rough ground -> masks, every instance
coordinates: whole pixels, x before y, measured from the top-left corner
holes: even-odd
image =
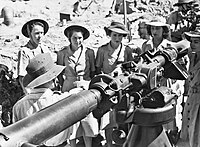
[[[88,9],[81,17],[75,17],[71,16],[71,21],[67,21],[67,23],[63,25],[60,21],[60,13],[63,12],[68,14],[72,13],[72,6],[75,1],[73,0],[41,0],[19,1],[13,2],[10,0],[1,0],[0,10],[1,9],[6,6],[12,7],[15,15],[14,20],[15,26],[8,27],[3,24],[0,25],[0,53],[11,56],[16,60],[16,55],[18,51],[19,47],[27,42],[27,38],[24,37],[21,33],[21,28],[24,23],[29,20],[33,18],[42,18],[46,20],[49,24],[50,28],[44,40],[53,50],[59,50],[63,46],[68,44],[68,41],[63,32],[66,27],[72,24],[80,24],[85,26],[89,29],[91,33],[90,37],[85,43],[92,47],[96,48],[106,39],[103,27],[109,25],[111,20],[118,20],[123,21],[123,15],[115,16],[111,18],[105,18],[105,15],[107,15],[112,1],[105,1],[99,5],[93,2]],[[85,1],[86,7],[90,1]],[[3,22],[3,18],[0,18],[0,22]]]
[[[124,14],[115,14],[110,17],[104,17],[108,14],[112,4],[112,0],[95,0],[99,3],[92,2],[88,9],[84,12],[82,16],[78,17],[73,17],[71,14],[71,21],[67,21],[64,26],[60,20],[60,13],[72,14],[72,7],[76,0],[28,0],[30,1],[16,0],[14,3],[14,0],[1,0],[0,5],[0,10],[6,6],[8,6],[12,8],[14,12],[14,21],[15,25],[8,27],[3,24],[0,25],[0,53],[11,56],[16,60],[16,55],[18,51],[19,47],[27,42],[27,38],[24,37],[21,33],[21,28],[24,23],[29,20],[35,18],[42,18],[46,20],[49,24],[50,28],[46,35],[45,42],[54,50],[59,50],[63,46],[68,44],[68,39],[64,36],[63,32],[66,27],[72,24],[80,24],[86,26],[90,30],[91,34],[90,38],[85,41],[86,44],[92,48],[96,49],[99,46],[107,41],[107,38],[105,34],[104,27],[109,25],[112,20],[117,20],[123,22],[124,20]],[[128,14],[128,19],[133,20],[146,13],[137,11],[139,10],[134,9],[134,13]],[[131,25],[134,38],[137,38],[137,36],[137,21]],[[83,4],[86,8],[90,4],[91,0],[84,0]],[[153,13],[157,12],[153,7],[149,7],[150,11]],[[2,16],[0,19],[0,23],[4,22]],[[146,16],[148,17],[150,13]],[[164,1],[168,0],[161,0]]]

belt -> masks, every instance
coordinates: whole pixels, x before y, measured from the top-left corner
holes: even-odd
[[[190,93],[200,93],[200,87],[190,87],[190,91],[189,89]]]

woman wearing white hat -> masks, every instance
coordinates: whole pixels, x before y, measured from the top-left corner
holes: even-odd
[[[156,19],[154,20],[150,21],[152,22],[147,23],[147,29],[148,33],[152,38],[149,40],[143,43],[142,47],[142,51],[143,53],[149,50],[153,54],[159,50],[163,50],[163,49],[168,46],[167,45],[172,43],[170,40],[169,42],[170,38],[170,26],[167,24],[162,22],[161,20]]]
[[[181,138],[178,143],[179,144],[184,143],[188,143],[186,147],[199,147],[200,145],[200,30],[196,29],[195,31],[187,32],[185,32],[185,37],[190,43],[190,47],[188,51],[188,56],[190,60],[189,69],[189,76],[188,80],[189,82],[188,97],[184,107],[183,117],[182,122],[182,126],[180,138]]]
[[[153,37],[151,39],[143,43],[142,47],[142,51],[143,53],[147,51],[149,51],[153,56],[157,51],[161,51],[165,49],[165,48],[170,46],[174,44],[174,43],[170,41],[170,29],[169,25],[165,23],[161,20],[157,18],[157,19],[152,20],[151,22],[147,23],[147,29],[148,33]],[[166,86],[171,88],[173,86],[178,84],[180,83],[175,83],[175,80],[172,84],[172,81],[173,80],[162,77],[160,80],[161,81],[158,81],[161,86]],[[174,130],[176,130],[176,122],[175,120],[169,123],[164,125],[165,129],[169,131]]]

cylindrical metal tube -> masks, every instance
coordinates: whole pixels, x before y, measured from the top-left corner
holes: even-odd
[[[7,127],[0,130],[0,133],[4,134],[5,136],[9,138],[7,141],[2,137],[0,135],[0,147],[17,147],[19,143],[23,143],[27,142],[33,144],[40,144],[56,135],[75,123],[79,121],[85,117],[97,107],[98,100],[99,101],[101,101],[101,95],[99,91],[97,90],[92,89],[90,90],[86,90],[79,92],[81,93],[74,94],[48,107],[34,114],[29,117],[23,119]]]

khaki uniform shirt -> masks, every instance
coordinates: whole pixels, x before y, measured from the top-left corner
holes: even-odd
[[[116,49],[113,49],[110,44],[111,43],[107,43],[99,48],[97,52],[96,63],[96,67],[100,67],[102,72],[106,74],[109,74],[114,71],[117,66],[117,62],[120,63],[129,61],[133,61],[133,55],[132,57],[133,50],[129,47],[122,44]]]
[[[73,83],[81,78],[82,78],[87,81],[91,80],[90,76],[91,72],[94,72],[95,70],[95,60],[94,51],[91,49],[82,46],[82,49],[80,49],[74,52],[73,53],[70,47],[71,46],[67,46],[58,52],[57,59],[57,64],[60,65],[66,66],[66,67],[63,74],[64,74],[65,78],[64,83],[62,89],[62,91],[68,91],[72,89],[73,88],[75,88]]]
[[[32,44],[31,45],[30,40],[26,45],[19,50],[18,55],[18,64],[17,68],[19,69],[17,69],[19,77],[20,76],[25,76],[27,72],[26,73],[26,68],[29,63],[30,59],[31,59],[37,55],[37,54],[46,53],[50,52],[49,48],[43,44],[41,44],[36,48],[34,48]]]

